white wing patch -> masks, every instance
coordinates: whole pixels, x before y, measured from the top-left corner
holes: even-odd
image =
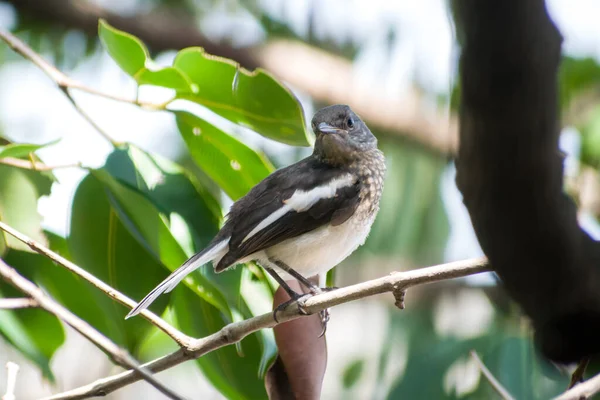
[[[324,185],[316,187],[308,191],[296,190],[290,198],[283,201],[283,206],[271,214],[254,227],[242,241],[243,243],[262,230],[271,225],[290,211],[303,212],[308,210],[320,200],[334,197],[338,189],[355,184],[355,179],[350,173],[343,176],[333,179]]]

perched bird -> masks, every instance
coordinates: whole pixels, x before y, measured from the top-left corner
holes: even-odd
[[[303,299],[323,291],[306,278],[329,271],[365,242],[378,211],[385,170],[384,154],[377,148],[377,140],[360,118],[347,105],[335,105],[319,110],[312,119],[312,128],[316,135],[314,151],[309,157],[272,173],[232,205],[225,224],[207,247],[190,258],[146,296],[126,317],[134,316],[147,307],[162,293],[171,291],[183,278],[202,265],[212,262],[216,272],[221,272],[239,263],[255,261],[276,279],[302,311]],[[294,291],[284,282],[291,277],[297,279],[312,292],[303,296]],[[329,317],[325,311],[321,316],[324,327]],[[287,302],[277,308],[273,313],[288,306]]]

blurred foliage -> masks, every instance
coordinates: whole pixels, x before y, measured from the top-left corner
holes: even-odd
[[[53,174],[0,166],[0,219],[76,263],[134,299],[140,299],[188,256],[204,247],[222,224],[222,199],[193,175],[192,169],[128,144],[114,150],[102,168],[91,170],[78,186],[70,210],[70,234],[66,239],[42,230],[37,209],[39,197],[50,194]],[[390,308],[390,324],[377,365],[377,379],[394,374],[390,387],[379,387],[373,397],[390,399],[495,398],[494,392],[482,376],[466,393],[447,383],[449,372],[459,364],[469,363],[469,351],[474,349],[506,389],[519,399],[545,399],[565,389],[568,379],[537,356],[516,315],[505,313],[496,304],[493,323],[482,333],[468,338],[441,333],[435,323],[435,305],[440,293],[423,298],[403,312]],[[173,98],[198,104],[238,126],[249,128],[265,137],[285,144],[305,146],[312,142],[302,107],[293,94],[265,71],[247,72],[231,61],[210,56],[199,48],[181,49],[170,66],[157,66],[140,40],[101,21],[99,28],[100,41],[117,65],[138,84],[173,89]],[[440,193],[440,179],[448,161],[402,141],[381,139],[381,147],[387,156],[389,170],[381,210],[369,239],[361,251],[421,265],[441,263],[450,228]],[[147,355],[152,345],[165,339],[157,329],[140,318],[122,320],[127,310],[99,291],[12,238],[0,234],[0,256],[68,308],[135,355]],[[151,307],[189,335],[201,337],[215,332],[227,323],[252,316],[257,293],[270,301],[269,283],[263,274],[240,268],[216,276],[209,267],[194,272],[169,295],[161,296]],[[186,145],[191,160],[229,199],[238,199],[275,168],[267,156],[198,115],[174,110],[175,126]],[[274,356],[273,336],[261,332],[246,337],[239,346],[224,347],[197,360],[196,365],[222,395],[231,399],[258,399],[266,397],[263,381],[265,367]],[[62,325],[52,316],[38,309],[0,311],[0,336],[38,366],[47,378],[52,379],[49,360],[65,339]],[[24,39],[35,49],[52,55],[59,66],[72,66],[98,49],[96,38],[21,18],[17,23]],[[564,57],[560,71],[561,105],[565,108],[600,82],[600,68],[595,60]],[[582,161],[598,166],[600,161],[600,108],[578,126],[583,134]],[[362,384],[369,371],[367,358],[353,358],[338,379],[348,395]],[[288,25],[248,6],[269,36],[299,37]],[[36,158],[35,152],[46,145],[1,142],[0,157]],[[315,38],[310,27],[306,41],[350,58],[358,53],[354,43],[337,44]],[[151,6],[155,12],[166,6],[189,12],[210,6],[192,6],[188,0],[154,1]],[[458,109],[460,95],[457,81],[449,97],[452,111]],[[0,282],[0,297],[21,297],[20,293]],[[0,62],[17,59],[1,47]],[[406,358],[404,368],[397,369],[401,356]],[[406,352],[394,351],[401,342]],[[328,284],[333,283],[333,271],[328,274]],[[243,290],[253,285],[262,290]],[[78,48],[66,44],[81,42]]]

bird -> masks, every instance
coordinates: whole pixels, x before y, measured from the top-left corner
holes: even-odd
[[[311,155],[295,163],[273,172],[232,205],[223,226],[206,248],[191,257],[140,301],[125,317],[130,318],[145,309],[161,294],[171,292],[189,273],[210,262],[217,274],[242,263],[254,261],[268,272],[290,296],[290,300],[278,306],[272,314],[277,322],[277,312],[296,300],[302,314],[308,314],[303,307],[307,298],[332,288],[321,288],[311,282],[308,278],[328,271],[339,264],[365,242],[379,209],[386,169],[384,156],[377,146],[377,140],[364,122],[346,105],[333,105],[318,110],[310,122],[315,135],[314,149]],[[310,292],[300,294],[291,289],[285,280],[296,279]],[[329,316],[328,310],[320,312],[324,332]]]

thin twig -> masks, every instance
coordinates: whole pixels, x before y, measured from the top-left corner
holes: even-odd
[[[49,77],[55,82],[82,117],[92,125],[97,131],[102,136],[115,147],[119,147],[121,143],[116,141],[94,122],[86,112],[84,112],[71,95],[69,89],[77,89],[99,96],[136,105],[143,108],[154,109],[165,109],[167,103],[161,104],[154,104],[141,102],[137,99],[133,100],[123,98],[98,91],[83,84],[71,78],[62,72],[34,51],[17,37],[6,31],[0,29],[0,38],[5,42],[16,52],[32,62],[42,70]]]
[[[166,104],[158,104],[140,101],[136,99],[131,99],[103,92],[90,87],[78,81],[73,79],[62,72],[38,54],[17,37],[6,31],[0,29],[0,39],[7,43],[12,50],[34,63],[38,67],[56,83],[59,87],[64,89],[69,88],[80,90],[94,95],[117,101],[135,105],[145,109],[156,110],[161,110],[165,108]]]
[[[14,393],[16,385],[16,380],[19,369],[19,365],[13,362],[9,361],[6,365],[7,373],[7,378],[6,391],[1,400],[16,400]]]
[[[584,375],[587,367],[590,361],[590,357],[584,357],[579,363],[576,368],[571,377],[570,383],[569,384],[568,389],[570,389],[579,383],[583,381]]]
[[[478,366],[478,367],[490,384],[495,391],[499,394],[502,399],[507,400],[514,400],[514,398],[502,385],[493,375],[485,365],[480,358],[476,352],[473,350],[469,353]]]
[[[24,243],[36,252],[50,258],[51,260],[87,281],[100,290],[120,303],[132,309],[137,303],[131,299],[80,267],[37,242],[0,221],[0,230],[4,231]],[[174,340],[182,347],[186,347],[193,339],[179,331],[155,314],[148,310],[145,310],[139,314],[164,332]]]
[[[408,288],[417,285],[434,282],[476,274],[491,270],[485,258],[478,258],[404,272],[395,272],[387,276],[313,296],[305,301],[305,308],[311,315],[333,306],[374,295]],[[188,346],[143,365],[152,372],[159,372],[189,360],[198,358],[219,348],[239,342],[248,335],[261,329],[270,328],[278,324],[273,318],[273,313],[269,312],[246,320],[229,324],[216,333],[200,339],[193,339]],[[46,400],[84,399],[100,395],[105,395],[140,379],[133,371],[127,371],[113,376],[104,378],[84,386],[45,398]],[[280,323],[302,317],[295,305],[293,303],[277,316]]]
[[[0,301],[0,309],[14,309],[29,308],[38,307],[38,303],[34,299],[30,298],[2,298]]]
[[[26,160],[10,157],[6,157],[4,158],[0,158],[0,164],[19,168],[24,169],[39,171],[48,171],[57,169],[74,168],[81,168],[83,164],[79,163],[56,165],[49,165],[39,162]]]
[[[78,104],[72,96],[67,87],[60,87],[61,90],[65,95],[79,114],[95,129],[98,133],[113,145],[113,147],[119,147],[124,144],[115,140],[90,117]]]
[[[183,399],[181,397],[158,381],[151,373],[143,367],[126,351],[113,342],[86,322],[58,303],[45,294],[42,290],[33,283],[22,276],[13,268],[0,259],[0,275],[6,281],[34,299],[40,307],[51,313],[80,333],[112,359],[114,363],[125,368],[130,368],[138,377],[143,379],[171,399],[176,400]]]

